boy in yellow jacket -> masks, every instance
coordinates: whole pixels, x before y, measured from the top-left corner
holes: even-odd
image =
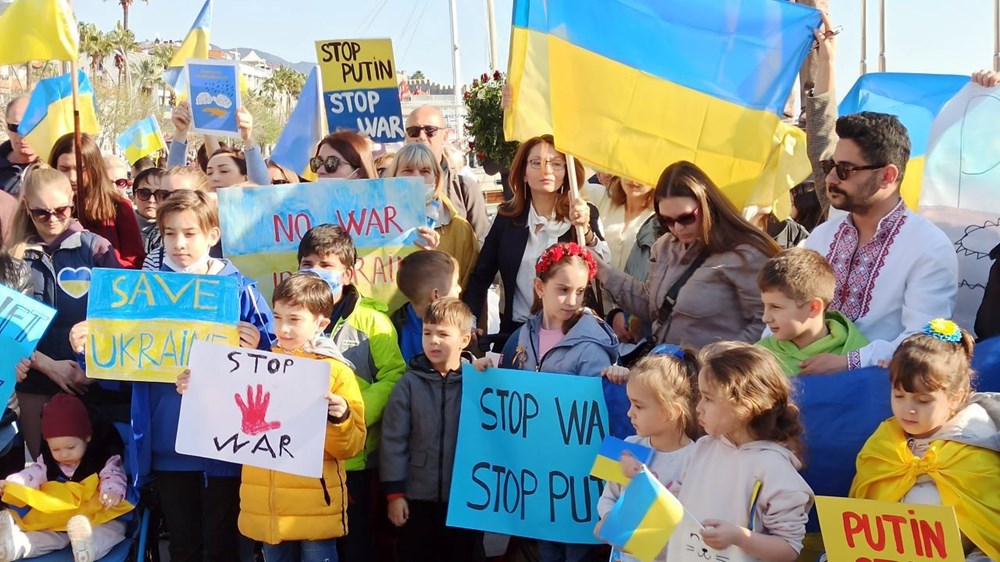
[[[322,335],[334,306],[333,295],[325,281],[310,273],[300,273],[291,276],[277,286],[273,294],[274,325],[277,339],[273,352],[325,360],[331,365],[330,390],[326,397],[329,403],[324,450],[323,476],[317,479],[249,466],[243,466],[240,493],[239,529],[244,536],[263,543],[264,559],[297,562],[337,560],[336,539],[348,533],[346,512],[348,499],[344,461],[361,452],[365,442],[364,404],[351,366],[333,343]],[[177,383],[179,393],[185,391],[190,378],[183,374]]]

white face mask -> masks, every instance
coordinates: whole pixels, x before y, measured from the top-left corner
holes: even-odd
[[[197,261],[186,267],[181,266],[172,261],[168,254],[164,251],[163,258],[163,262],[173,271],[179,273],[188,273],[203,274],[207,272],[209,268],[210,254],[207,250],[204,255]]]

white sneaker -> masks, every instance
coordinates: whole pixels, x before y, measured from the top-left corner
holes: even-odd
[[[15,524],[12,515],[5,509],[0,509],[0,562],[8,562],[16,560],[16,549],[13,537],[13,532]]]
[[[74,562],[92,562],[95,560],[92,543],[92,530],[91,525],[86,516],[81,515],[77,515],[70,518],[67,524],[67,533],[70,540]]]

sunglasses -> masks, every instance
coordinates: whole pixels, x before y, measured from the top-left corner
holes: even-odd
[[[697,208],[688,213],[685,213],[677,217],[669,217],[658,215],[658,217],[662,225],[667,229],[672,229],[675,225],[688,226],[694,223],[697,219],[701,211]]]
[[[132,180],[125,178],[121,178],[113,181],[114,184],[117,188],[122,189],[126,189],[132,186]]]
[[[326,172],[331,173],[335,172],[345,161],[335,156],[329,156],[325,158],[317,157],[311,158],[309,162],[310,168],[315,174],[322,168],[324,168]]]
[[[288,184],[291,182],[289,180],[285,179],[277,179],[279,180],[274,180],[270,183],[273,185],[283,185]]]
[[[34,220],[42,222],[49,221],[53,216],[60,220],[64,220],[69,217],[73,209],[73,205],[66,205],[51,209],[37,209],[29,208],[28,210],[31,216]]]
[[[831,158],[820,162],[824,174],[828,175],[831,171],[836,170],[836,174],[840,181],[845,181],[849,178],[851,174],[858,171],[873,170],[884,168],[886,164],[878,165],[855,166],[841,162],[837,162]]]
[[[420,132],[423,131],[428,139],[432,138],[441,128],[441,127],[425,125],[426,126],[414,126],[406,127],[405,131],[410,138],[417,138],[420,136]]]
[[[19,125],[18,123],[7,123],[6,127],[9,132],[17,134]]]
[[[149,200],[154,197],[158,201],[163,201],[177,191],[175,191],[160,189],[154,191],[148,188],[138,188],[134,193],[137,199],[144,202]]]

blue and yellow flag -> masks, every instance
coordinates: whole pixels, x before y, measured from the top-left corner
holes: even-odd
[[[639,463],[648,464],[652,461],[655,452],[650,448],[637,443],[630,443],[610,435],[604,439],[590,472],[591,475],[606,481],[624,485],[630,482],[621,469],[621,458],[625,452],[630,453]]]
[[[898,73],[874,73],[861,76],[841,102],[838,109],[840,116],[866,111],[892,114],[897,116],[908,131],[911,143],[910,159],[906,167],[901,188],[901,193],[908,207],[914,210],[918,208],[922,183],[924,165],[932,123],[944,105],[970,81],[969,76]]]
[[[644,562],[654,560],[666,545],[674,531],[684,518],[684,510],[678,499],[671,493],[652,475],[648,469],[644,469],[635,476],[625,488],[615,504],[606,516],[598,534],[604,541]]]
[[[130,165],[134,165],[137,160],[154,153],[167,147],[158,123],[154,117],[150,116],[133,124],[116,138],[116,144]]]
[[[326,131],[325,114],[322,103],[318,66],[314,66],[309,75],[298,98],[297,102],[277,143],[270,156],[271,161],[281,165],[308,179],[315,179],[315,175],[309,168],[309,160]]]
[[[797,4],[766,0],[516,0],[514,9],[510,72],[514,92],[512,108],[505,121],[506,138],[520,140],[545,132],[553,132],[558,148],[610,172],[654,185],[665,166],[686,159],[703,168],[739,208],[750,205],[771,206],[794,185],[811,174],[803,131],[781,122],[778,113],[813,42],[813,31],[820,23],[820,11]]]
[[[72,61],[78,59],[79,47],[78,26],[72,10],[66,0],[17,0],[0,17],[0,65],[14,65],[36,60],[44,61],[53,60]]]
[[[172,58],[167,69],[164,73],[162,80],[177,92],[179,102],[182,95],[186,96],[187,88],[183,70],[187,59],[208,59],[210,48],[210,29],[212,13],[212,0],[206,0],[186,37]]]
[[[23,135],[42,161],[47,161],[52,147],[61,136],[74,131],[74,124],[71,81],[70,74],[40,80],[31,95],[27,108],[19,126],[19,132]],[[96,108],[92,86],[83,70],[77,72],[78,79],[80,120],[81,132],[96,135],[99,130],[96,114]]]

